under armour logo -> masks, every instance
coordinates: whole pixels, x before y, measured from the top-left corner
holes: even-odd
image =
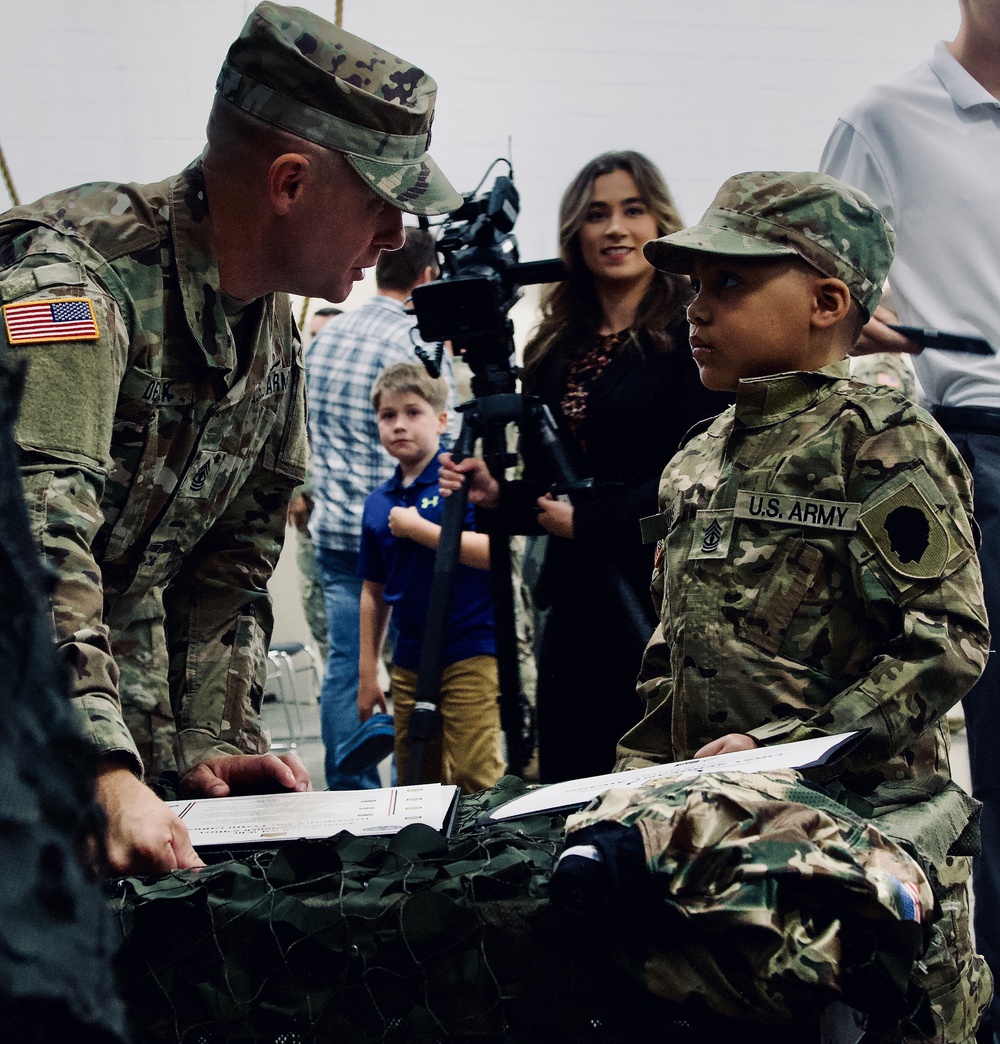
[[[425,510],[437,506],[439,502],[439,495],[435,495],[432,497],[424,497],[421,501],[421,507]]]
[[[723,531],[722,527],[717,519],[712,519],[709,525],[704,532],[701,549],[702,553],[708,554],[713,553],[718,550]]]

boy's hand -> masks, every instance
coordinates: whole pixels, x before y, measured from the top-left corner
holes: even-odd
[[[554,498],[551,493],[547,493],[536,501],[539,511],[538,521],[542,528],[552,535],[572,540],[574,534],[573,520],[574,512],[572,504]]]
[[[703,746],[694,753],[694,759],[714,756],[721,754],[755,749],[759,746],[752,737],[742,734],[727,734]]]
[[[888,324],[899,322],[898,316],[887,308],[878,305],[872,318],[863,328],[858,340],[848,353],[853,357],[885,352],[920,354],[923,349],[915,341],[890,328]]]
[[[459,462],[454,462],[449,453],[442,453],[440,457],[439,487],[443,496],[448,496],[462,487],[463,483],[467,483],[469,503],[487,509],[496,509],[499,504],[499,483],[490,473],[484,461],[476,457],[467,457]]]
[[[290,500],[287,510],[287,522],[298,530],[306,531],[313,505],[312,498],[305,494],[298,494]]]
[[[376,712],[387,713],[387,706],[385,696],[380,685],[376,682],[366,683],[362,681],[359,685],[357,703],[359,718],[362,723],[366,721]]]
[[[389,528],[393,537],[413,539],[416,533],[426,520],[421,517],[418,510],[414,505],[410,507],[393,507],[389,514]]]

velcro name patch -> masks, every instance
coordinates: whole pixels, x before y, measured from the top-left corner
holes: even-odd
[[[848,531],[854,531],[857,527],[861,507],[860,503],[836,501],[780,494],[762,493],[740,490],[737,494],[734,516],[740,519]]]
[[[87,298],[64,298],[8,304],[2,308],[8,341],[11,345],[77,341],[93,341],[100,337],[92,301]]]

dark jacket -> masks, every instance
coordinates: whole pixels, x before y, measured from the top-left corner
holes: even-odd
[[[659,477],[687,430],[699,420],[723,411],[732,398],[704,388],[687,345],[687,323],[679,322],[672,330],[675,347],[671,352],[658,351],[648,337],[640,336],[614,357],[590,387],[585,419],[576,437],[562,415],[560,405],[566,386],[571,356],[556,345],[526,382],[525,394],[537,395],[551,410],[578,477],[594,479],[593,491],[574,497],[574,541],[551,539],[535,596],[543,606],[563,596],[574,598],[607,583],[597,563],[610,563],[634,592],[652,624],[656,622],[648,594],[652,565],[652,549],[641,542],[639,519],[656,513]],[[526,480],[521,490],[507,495],[522,504],[545,491],[554,477],[530,428],[521,440]]]

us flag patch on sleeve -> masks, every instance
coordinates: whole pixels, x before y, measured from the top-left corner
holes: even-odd
[[[8,340],[11,345],[49,342],[98,340],[99,334],[92,301],[86,298],[58,298],[42,301],[3,305],[3,313]]]

